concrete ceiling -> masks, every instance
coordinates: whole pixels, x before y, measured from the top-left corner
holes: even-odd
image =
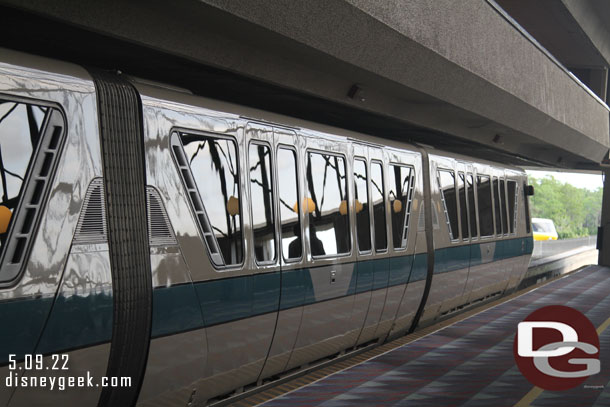
[[[536,0],[532,1],[514,0],[496,0],[497,3],[543,46],[562,63],[568,67],[610,67],[610,1],[606,0]]]
[[[429,144],[446,149],[517,164],[535,164],[573,168],[595,168],[607,154],[610,143],[608,132],[608,109],[531,42],[485,0],[458,2],[451,0],[384,0],[377,2],[358,0],[256,0],[150,1],[40,0],[0,0],[0,11],[6,21],[0,26],[0,46],[11,48],[103,68],[117,68],[134,75],[187,88],[196,93],[380,136]],[[366,96],[365,101],[346,96],[353,85],[358,83]],[[594,53],[586,53],[586,58],[595,59]]]

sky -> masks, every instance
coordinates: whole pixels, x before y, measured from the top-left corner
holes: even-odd
[[[548,175],[552,175],[553,177],[561,182],[568,183],[579,188],[586,188],[590,190],[594,190],[598,188],[603,188],[603,179],[601,174],[593,174],[573,173],[549,171],[535,171],[527,170],[527,175],[539,178],[543,178]]]

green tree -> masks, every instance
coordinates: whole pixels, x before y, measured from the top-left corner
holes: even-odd
[[[560,182],[552,176],[547,176],[541,179],[530,177],[528,182],[535,187],[535,195],[530,198],[531,217],[548,218],[553,220],[560,238],[570,238],[595,235],[600,221],[602,198],[602,187],[592,191],[585,188],[578,188],[569,184]]]

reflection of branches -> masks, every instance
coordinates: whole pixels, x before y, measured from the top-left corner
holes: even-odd
[[[13,107],[9,109],[7,113],[4,114],[0,119],[0,123],[14,111],[18,106],[18,105],[16,102]]]
[[[365,188],[364,195],[366,195],[366,178],[359,174],[355,173],[354,174],[355,180],[357,180],[359,179],[364,181],[365,183]],[[359,198],[359,190],[357,181],[355,181],[355,192],[355,199],[358,200]],[[368,202],[368,196],[362,200],[366,199]],[[366,201],[364,201],[363,204],[366,204]]]
[[[191,157],[189,164],[192,164],[193,161],[196,157],[200,151],[204,150],[207,140],[204,140],[203,142],[198,145],[196,150]]]
[[[219,150],[225,159],[228,164],[230,173],[232,174],[233,178],[235,178],[235,176],[236,172],[235,172],[232,160],[232,154],[227,155],[223,149],[223,148],[218,145],[218,141],[216,141],[215,143],[214,141],[215,147],[215,148]]]
[[[381,188],[377,183],[378,182],[381,184],[383,184],[383,175],[382,170],[380,164],[375,163],[371,164],[375,166],[380,169],[379,174],[380,176],[376,183],[375,176],[375,175],[372,174],[371,180],[371,184],[374,186],[380,196],[381,195],[383,198],[383,185],[381,185]]]
[[[341,183],[342,178],[338,169],[339,169],[339,160],[335,155],[334,160],[336,168],[335,170],[337,181],[339,192],[341,202],[345,199],[342,187],[342,181]]]
[[[4,167],[4,162],[3,164],[1,145],[0,148],[0,177],[2,181],[2,185],[3,191],[2,201],[5,202],[8,200],[8,193],[6,179],[6,171]]]
[[[4,168],[5,169],[1,170],[8,174],[19,179],[23,182],[24,180],[23,176],[22,176]]]
[[[217,227],[212,225],[212,229],[218,232],[221,236],[226,238],[228,237],[227,234],[225,234],[222,230]]]
[[[264,185],[262,182],[257,179],[253,178],[250,178],[250,182],[253,184],[260,186],[264,191],[266,193],[270,192],[270,191],[269,187]]]
[[[309,192],[313,201],[315,205],[315,213],[318,218],[322,215],[321,214],[319,206],[317,203],[317,199],[313,185],[313,180],[311,162],[311,155],[310,153],[307,165],[307,172],[306,170],[307,177],[307,181]]]
[[[292,207],[288,204],[280,197],[279,199],[280,203],[284,205],[285,207],[291,211],[293,211],[293,207]]]
[[[31,105],[26,105],[26,113],[28,121],[29,128],[30,134],[30,139],[33,150],[38,143],[40,136],[38,125],[34,116],[34,112]]]
[[[322,208],[324,203],[325,197],[326,184],[328,169],[328,164],[329,164],[327,159],[328,158],[323,156],[326,163],[325,167],[324,168],[323,185],[322,186],[322,197],[320,205],[320,214],[321,216]]]
[[[258,146],[257,150],[261,148],[262,147],[262,148],[264,152],[261,157],[260,150],[259,151],[259,160],[254,166],[250,167],[250,170],[251,172],[256,170],[261,164],[262,159],[271,153],[270,152],[267,147],[266,149],[264,146]]]
[[[367,179],[366,176],[360,175],[362,174],[354,173],[354,177],[358,179],[360,179],[366,182]]]
[[[402,190],[404,191],[408,191],[410,182],[411,182],[413,177],[411,175],[411,169],[409,168],[405,178],[404,179],[402,186]]]
[[[258,154],[259,158],[259,162],[261,166],[261,170],[262,186],[264,193],[263,200],[265,213],[266,223],[268,225],[272,224],[272,220],[273,212],[272,214],[271,196],[269,184],[269,177],[268,179],[269,172],[267,169],[267,163],[265,159],[265,146],[259,145],[257,149]]]
[[[212,166],[215,166],[218,172],[219,172],[220,180],[221,191],[225,208],[225,218],[228,233],[228,237],[231,238],[232,236],[231,218],[229,213],[226,209],[226,206],[228,202],[228,195],[225,176],[224,167],[221,162],[217,147],[217,143],[214,141],[209,142],[209,148],[210,156],[212,160]]]

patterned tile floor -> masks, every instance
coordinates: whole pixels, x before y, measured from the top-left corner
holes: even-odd
[[[436,406],[512,406],[516,404],[535,407],[550,406],[610,406],[610,327],[600,334],[600,354],[601,372],[589,378],[580,386],[567,391],[558,392],[544,391],[529,400],[522,400],[533,387],[521,374],[515,364],[512,349],[517,324],[533,311],[547,305],[560,304],[570,306],[584,313],[597,328],[610,318],[610,269],[592,266],[570,275],[445,328],[435,333],[264,403],[265,407],[296,406],[415,406],[419,407]]]

